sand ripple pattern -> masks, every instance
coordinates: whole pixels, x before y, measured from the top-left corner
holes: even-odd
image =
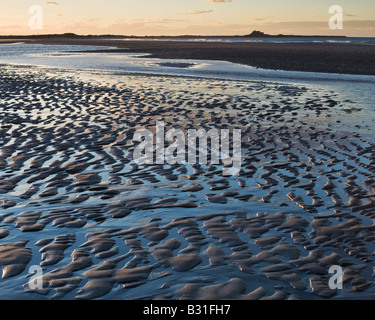
[[[1,298],[64,299],[321,299],[374,297],[373,279],[375,227],[373,220],[375,216],[375,145],[369,134],[373,125],[369,119],[361,119],[361,107],[329,90],[311,86],[256,82],[240,82],[220,80],[114,75],[8,66],[0,70],[0,236]],[[156,121],[164,121],[169,128],[240,128],[242,132],[243,164],[239,176],[223,177],[220,165],[160,165],[138,166],[132,161],[133,135],[137,128],[154,126]],[[344,290],[328,289],[329,269],[330,265],[340,265],[344,270]],[[32,264],[43,268],[42,289],[31,290],[28,284]],[[352,125],[348,127],[340,124],[349,117]]]

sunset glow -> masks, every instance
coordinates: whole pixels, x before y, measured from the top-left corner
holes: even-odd
[[[319,0],[312,2],[292,0],[288,1],[271,0],[265,1],[234,0],[230,1],[218,0],[158,0],[141,0],[137,1],[123,0],[69,0],[47,1],[22,0],[18,1],[2,0],[0,6],[0,35],[45,34],[73,32],[79,34],[156,35],[239,35],[248,34],[255,29],[272,34],[335,35],[360,36],[370,37],[375,35],[375,1],[367,0],[351,1],[345,0],[335,3]],[[333,3],[342,6],[344,13],[344,28],[340,30],[330,30],[328,26],[329,15],[328,10]],[[34,5],[40,6],[43,10],[43,29],[36,32],[30,29],[28,24],[30,17],[29,8]]]

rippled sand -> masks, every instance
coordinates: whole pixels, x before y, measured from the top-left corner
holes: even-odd
[[[91,72],[3,66],[0,72],[0,206],[0,265],[3,271],[0,283],[1,299],[258,299],[373,298],[374,202],[375,146],[370,134],[373,129],[372,115],[364,119],[360,106],[329,89],[311,85],[217,80],[170,77],[113,75],[105,72]],[[242,129],[242,171],[236,176],[223,176],[221,165],[136,165],[131,154],[134,150],[133,135],[137,128],[154,128],[156,121],[164,121],[167,128]],[[344,290],[331,290],[328,286],[331,265],[340,265],[344,271]],[[29,289],[30,266],[41,265],[43,289]]]

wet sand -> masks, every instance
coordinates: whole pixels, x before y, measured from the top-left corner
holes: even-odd
[[[0,70],[0,136],[0,234],[1,298],[32,299],[290,299],[369,299],[375,296],[373,273],[374,262],[375,216],[375,147],[371,134],[373,124],[369,115],[363,116],[355,103],[328,89],[306,85],[147,76],[124,76],[101,72],[69,71],[20,66],[3,66]],[[134,149],[133,134],[137,128],[152,128],[157,121],[164,121],[167,128],[236,128],[242,130],[243,164],[238,176],[222,176],[222,165],[136,165],[132,159]],[[344,269],[344,290],[329,290],[329,267],[337,264]],[[32,291],[28,283],[33,265],[42,266],[42,288]],[[350,116],[352,126],[339,125]]]
[[[324,44],[314,43],[232,43],[206,42],[168,41],[115,40],[56,38],[25,40],[25,42],[45,44],[109,46],[118,48],[119,52],[149,53],[154,57],[166,59],[220,60],[243,64],[259,68],[277,70],[300,71],[347,74],[375,75],[375,46],[362,44],[328,43]],[[108,49],[103,49],[103,53],[108,52]]]

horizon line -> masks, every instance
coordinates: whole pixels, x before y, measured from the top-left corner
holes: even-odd
[[[375,38],[375,37],[352,36],[340,35],[325,35],[321,34],[313,35],[282,34],[272,35],[263,33],[258,35],[254,35],[253,33],[242,35],[237,34],[235,35],[196,35],[192,34],[170,35],[135,35],[113,34],[79,34],[68,32],[64,33],[59,33],[33,34],[11,35],[0,35],[0,39],[6,38],[10,39],[17,38],[30,38],[53,37],[74,37],[78,38],[99,37],[110,37],[133,38],[179,38],[183,37],[200,38],[204,37],[209,38],[213,38],[217,37],[224,38],[242,37],[261,38],[284,37],[322,37],[345,38]]]

